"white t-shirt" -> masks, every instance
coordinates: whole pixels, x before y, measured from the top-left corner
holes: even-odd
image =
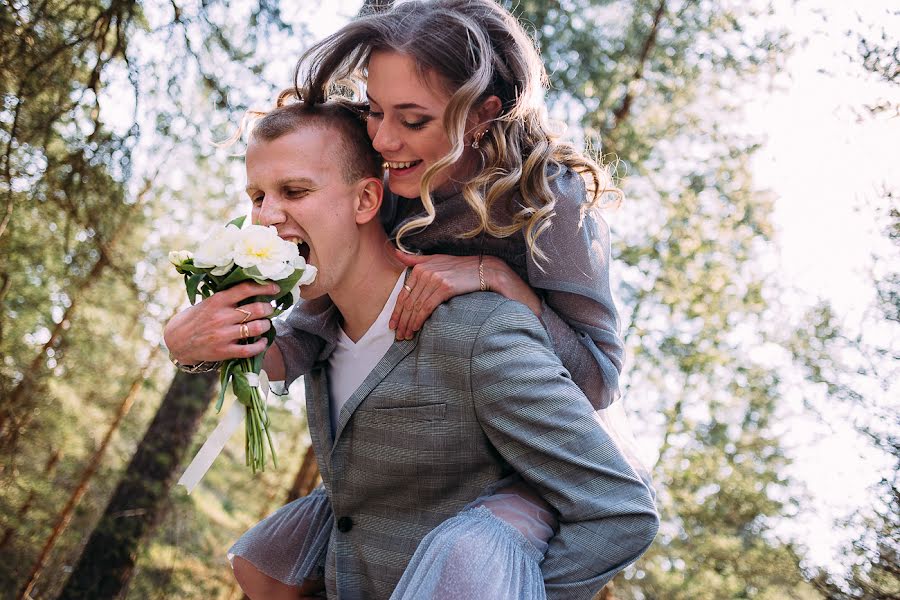
[[[395,340],[395,333],[389,327],[389,321],[407,273],[403,271],[400,275],[389,298],[375,321],[361,338],[355,344],[341,328],[335,348],[328,360],[328,376],[330,400],[331,430],[335,433],[340,410],[382,358]]]

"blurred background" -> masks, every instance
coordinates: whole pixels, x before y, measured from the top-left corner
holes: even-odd
[[[614,165],[628,199],[607,214],[614,236],[613,281],[628,352],[622,399],[657,484],[663,524],[654,547],[600,594],[614,599],[900,599],[900,385],[900,10],[889,0],[845,4],[826,0],[503,0],[533,34],[550,74],[550,111],[576,143],[588,144]],[[242,434],[236,435],[192,496],[173,484],[215,424],[216,377],[176,374],[161,343],[162,324],[185,303],[183,283],[165,258],[169,250],[191,248],[210,228],[248,211],[239,147],[224,151],[212,145],[232,134],[246,108],[269,108],[277,91],[292,84],[294,62],[306,47],[364,10],[381,10],[392,2],[241,0],[0,0],[0,598],[241,598],[224,553],[241,532],[311,484],[302,383],[272,404],[281,467],[253,477],[244,465]]]

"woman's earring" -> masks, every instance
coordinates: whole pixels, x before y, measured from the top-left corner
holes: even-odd
[[[488,131],[488,129],[482,130],[482,132],[475,134],[473,141],[470,148],[477,149],[480,147],[480,141],[483,137]]]

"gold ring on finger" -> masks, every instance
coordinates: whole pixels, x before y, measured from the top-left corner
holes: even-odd
[[[243,339],[250,337],[249,328],[247,324],[243,323],[240,326],[240,337]]]
[[[244,316],[243,320],[239,323],[243,324],[247,322],[250,318],[252,315],[251,311],[242,308],[236,307],[235,310],[245,315]]]
[[[412,289],[409,285],[405,284],[403,286],[405,290],[409,293],[413,292],[412,291]]]

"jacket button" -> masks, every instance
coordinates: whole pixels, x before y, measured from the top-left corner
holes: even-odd
[[[353,520],[349,517],[345,516],[339,518],[337,522],[337,528],[340,532],[345,533],[351,530],[353,526]]]

